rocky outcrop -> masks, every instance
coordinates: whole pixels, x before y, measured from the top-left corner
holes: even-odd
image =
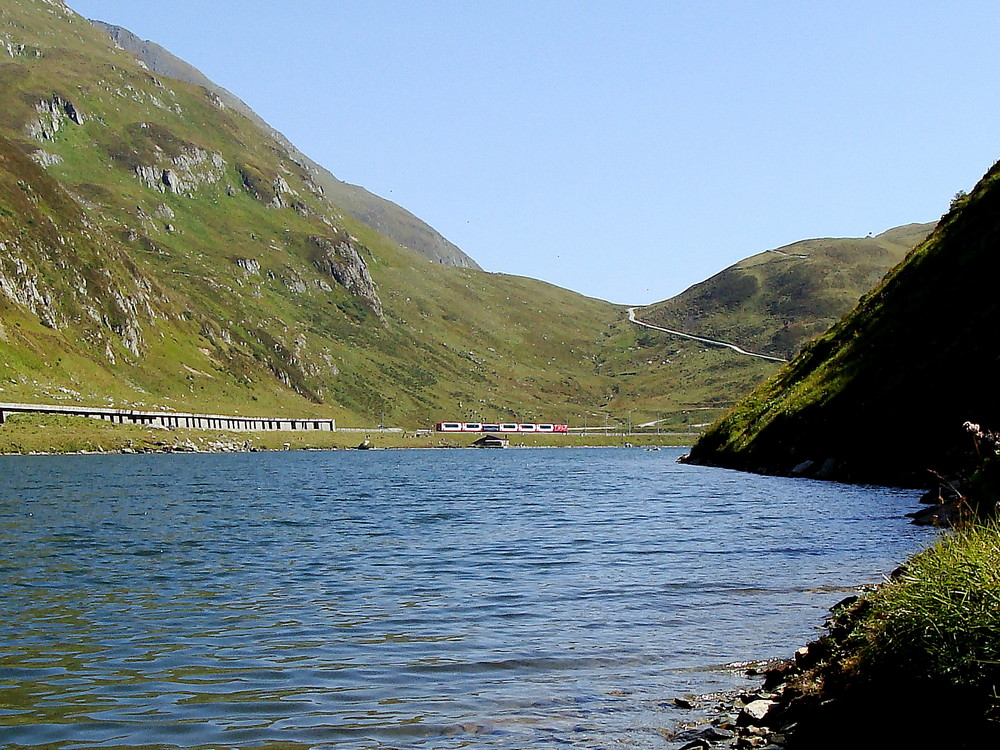
[[[276,209],[285,208],[293,205],[289,200],[289,196],[297,197],[298,193],[291,188],[284,177],[273,173],[267,174],[265,170],[249,164],[243,164],[238,170],[241,177],[244,189],[250,193],[256,199]]]
[[[159,317],[154,308],[154,292],[149,282],[136,273],[125,279],[114,278],[110,273],[82,265],[61,282],[50,281],[41,269],[58,263],[43,246],[25,248],[0,241],[0,294],[11,302],[34,314],[43,325],[58,331],[76,325],[95,340],[106,339],[109,332],[132,355],[139,356],[143,348],[142,324]],[[111,339],[107,339],[104,353],[111,363],[116,361]]]
[[[384,317],[382,305],[374,282],[364,261],[358,251],[353,239],[344,232],[332,237],[311,236],[309,240],[313,248],[312,261],[318,270],[333,277],[338,283],[364,302],[366,306],[380,318]]]
[[[0,295],[5,307],[9,304],[35,316],[40,324],[54,330],[73,330],[72,336],[113,361],[123,350],[139,357],[144,348],[143,331],[154,319],[162,318],[162,296],[114,239],[88,222],[78,203],[32,157],[0,137],[0,186],[8,209],[5,219],[15,215],[27,230],[19,230],[8,222],[0,225]],[[52,112],[76,112],[65,108],[63,100],[54,100]]]
[[[200,186],[217,183],[222,179],[226,163],[221,154],[208,152],[198,147],[188,146],[179,154],[171,158],[166,158],[154,164],[138,164],[133,169],[135,176],[148,187],[162,192],[186,195],[192,195]]]
[[[257,260],[250,258],[238,257],[233,260],[239,267],[245,271],[247,275],[256,275],[260,273],[261,268],[260,264]]]
[[[49,327],[55,327],[55,319],[52,313],[52,297],[40,288],[38,276],[26,262],[12,253],[7,243],[0,242],[0,292],[12,302],[32,311]]]
[[[81,125],[85,122],[85,117],[72,102],[55,93],[50,98],[39,100],[34,108],[40,117],[29,123],[26,129],[29,136],[38,141],[51,141],[66,123]]]
[[[31,158],[40,166],[45,167],[53,166],[63,162],[63,158],[59,155],[47,152],[41,149],[38,149],[30,154]]]
[[[36,47],[30,47],[24,44],[16,43],[6,40],[0,41],[0,48],[5,49],[8,55],[12,58],[27,56],[32,57],[40,57],[43,53]]]

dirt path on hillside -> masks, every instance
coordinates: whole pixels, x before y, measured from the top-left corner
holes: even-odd
[[[715,346],[726,347],[742,355],[760,358],[772,361],[783,362],[789,361],[782,358],[748,351],[732,343],[711,339],[659,326],[637,319],[635,315],[635,306],[628,309],[628,317],[630,322],[639,326],[652,329]]]

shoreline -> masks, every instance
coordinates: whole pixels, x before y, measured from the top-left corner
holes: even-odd
[[[241,453],[319,452],[327,451],[332,452],[363,450],[378,451],[397,451],[420,450],[446,451],[471,449],[475,446],[396,446],[363,448],[356,446],[342,446],[318,447],[308,446],[273,448],[252,447],[248,448],[224,447],[217,448],[205,447],[197,447],[193,449],[171,446],[160,449],[132,449],[82,450],[61,450],[18,452],[8,452],[0,451],[0,456],[12,457],[63,456],[137,455],[167,455]],[[529,445],[507,446],[513,450],[532,450],[552,448],[571,449],[589,449],[618,448],[648,450],[647,446],[635,445],[613,445],[585,444],[583,445]],[[688,447],[681,445],[665,445],[666,448],[683,448]]]
[[[333,450],[356,449],[364,443],[370,449],[442,449],[467,448],[482,435],[473,433],[459,435],[430,432],[425,429],[393,432],[355,428],[333,431],[292,431],[240,432],[212,429],[171,428],[112,423],[76,416],[32,414],[10,415],[0,427],[0,455],[7,456],[249,452],[295,450]],[[689,447],[692,437],[686,434],[646,433],[596,435],[591,432],[553,435],[519,435],[509,448],[560,447],[628,447],[658,449],[662,447]]]
[[[678,723],[679,729],[670,736],[671,747],[677,750],[707,750],[714,748],[782,750],[796,748],[813,748],[819,745],[801,743],[795,734],[798,722],[788,718],[800,719],[802,712],[797,705],[805,693],[800,687],[803,682],[816,679],[813,672],[830,652],[827,642],[831,636],[823,635],[794,651],[793,656],[746,663],[740,667],[747,679],[757,682],[754,687],[673,699],[673,704],[694,714],[691,721]],[[864,594],[877,589],[880,584],[855,587],[855,592],[830,608],[823,627],[829,630],[838,610],[859,600]],[[865,749],[869,746],[856,739],[843,745]]]
[[[757,688],[674,700],[675,705],[697,712],[690,723],[685,722],[668,738],[675,750],[730,748],[734,750],[830,750],[904,747],[910,750],[949,748],[969,749],[993,746],[1000,737],[1000,698],[996,688],[1000,671],[1000,612],[990,604],[999,598],[996,571],[1000,548],[1000,526],[995,521],[964,525],[941,536],[934,543],[910,557],[881,583],[856,588],[857,593],[831,607],[823,625],[827,632],[798,649],[788,658],[752,665],[745,676],[758,681]]]

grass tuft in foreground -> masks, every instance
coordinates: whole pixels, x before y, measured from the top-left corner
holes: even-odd
[[[934,545],[909,561],[901,573],[869,596],[870,611],[859,625],[866,644],[861,649],[861,668],[866,673],[890,674],[978,692],[982,695],[996,697],[1000,678],[1000,526],[995,520],[978,524],[969,524],[944,536]]]
[[[970,522],[943,535],[934,545],[910,559],[889,581],[855,601],[838,606],[829,625],[830,634],[809,645],[807,662],[792,669],[782,689],[771,728],[787,736],[787,750],[901,747],[912,749],[993,747],[1000,737],[1000,523],[995,521]]]

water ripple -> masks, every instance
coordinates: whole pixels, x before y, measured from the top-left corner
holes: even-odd
[[[747,475],[675,464],[679,451],[601,450],[330,452],[231,455],[0,457],[0,734],[15,747],[227,747],[448,748],[659,747],[681,717],[669,700],[679,694],[728,688],[742,679],[726,664],[777,657],[810,636],[822,613],[857,583],[875,580],[918,546],[923,534],[897,520],[913,500],[909,493]]]

